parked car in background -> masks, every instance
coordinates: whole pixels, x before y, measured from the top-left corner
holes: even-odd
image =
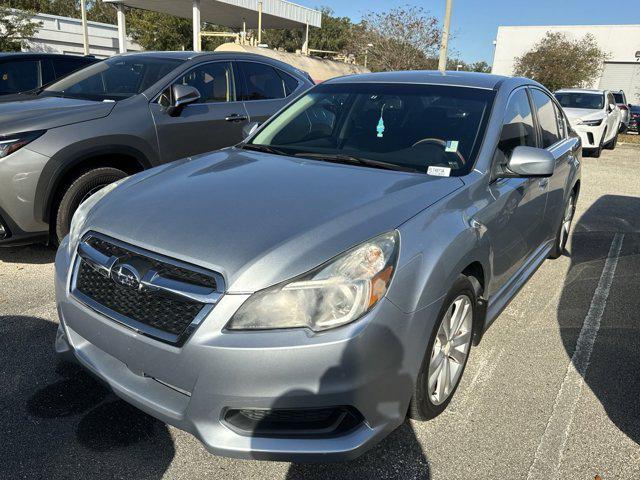
[[[630,105],[630,113],[629,130],[636,133],[640,133],[640,105]]]
[[[255,55],[233,53],[149,52],[116,56],[85,68],[18,101],[0,103],[0,244],[22,243],[48,239],[61,240],[68,232],[72,216],[79,204],[97,190],[112,182],[155,165],[233,145],[242,140],[242,128],[250,121],[262,122],[312,84],[305,73],[279,61]]]
[[[625,134],[628,128],[630,117],[630,113],[629,109],[630,105],[627,103],[627,99],[624,91],[620,90],[618,91],[613,91],[612,93],[614,97],[616,103],[621,113],[621,132]]]
[[[247,458],[322,461],[344,460],[361,454],[403,423],[407,414],[424,421],[443,413],[457,389],[471,348],[546,258],[563,255],[580,189],[581,151],[579,137],[571,130],[559,104],[545,88],[531,80],[461,72],[393,72],[342,77],[322,83],[301,96],[237,146],[147,171],[105,187],[82,204],[74,217],[71,232],[57,251],[55,283],[60,324],[55,344],[58,353],[76,361],[109,384],[121,398],[164,421],[194,434],[213,453]]]
[[[621,121],[621,112],[616,103],[614,96],[611,91],[579,89],[563,89],[554,93],[575,130],[581,136],[583,149],[589,150],[594,157],[599,157],[603,148],[612,149],[616,147]]]
[[[30,91],[41,87],[80,69],[99,61],[96,57],[41,53],[0,53],[0,96],[20,93]]]

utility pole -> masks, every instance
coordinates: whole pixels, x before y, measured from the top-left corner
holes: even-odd
[[[441,72],[445,72],[446,69],[448,44],[450,28],[451,14],[453,0],[446,0],[445,18],[443,26],[442,39],[440,51],[439,64],[438,68]]]
[[[89,55],[90,51],[89,47],[88,28],[87,19],[86,0],[81,0],[81,13],[82,23],[83,35],[84,51],[84,55]]]
[[[258,1],[258,44],[259,46],[262,42],[262,19],[263,7],[263,3],[262,0]]]

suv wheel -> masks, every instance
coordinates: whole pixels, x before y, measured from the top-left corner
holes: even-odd
[[[605,147],[606,149],[610,150],[614,150],[616,147],[618,139],[619,134],[617,132],[615,136]]]
[[[597,158],[601,157],[601,151],[602,153],[604,139],[606,135],[606,129],[603,133],[603,134],[598,147],[592,151],[592,157]]]
[[[468,277],[460,275],[447,295],[434,327],[414,390],[408,414],[412,419],[427,420],[435,417],[444,411],[451,400],[458,386],[467,362],[471,347],[474,319],[476,312],[476,296],[474,287]]]
[[[75,178],[64,193],[55,214],[55,236],[54,241],[59,244],[60,242],[69,232],[72,217],[78,206],[96,192],[107,185],[128,176],[124,171],[110,167],[102,167],[85,172]]]

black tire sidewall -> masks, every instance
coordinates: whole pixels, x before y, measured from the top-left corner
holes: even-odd
[[[475,289],[469,278],[464,275],[459,275],[454,284],[445,298],[434,325],[416,382],[409,410],[409,416],[417,420],[428,420],[434,418],[439,415],[445,410],[455,394],[463,376],[470,354],[472,342],[470,342],[470,348],[457,383],[448,397],[442,404],[438,405],[433,404],[430,399],[428,393],[428,374],[431,354],[439,328],[449,307],[455,298],[462,294],[468,295],[471,300],[472,305],[473,321],[477,321],[477,301]],[[472,336],[476,326],[472,323]]]
[[[574,205],[574,216],[575,212],[576,200],[577,200],[575,192],[572,192],[565,203],[562,211],[562,215],[555,239],[553,248],[550,254],[549,253],[549,258],[554,259],[560,258],[564,254],[565,248],[569,238],[570,232],[567,233],[567,236],[564,241],[564,245],[561,245],[562,239],[561,239],[563,223],[564,223],[564,217],[568,204],[573,197]]]
[[[98,187],[108,185],[127,176],[125,172],[116,168],[110,167],[102,167],[87,171],[79,175],[71,182],[69,186],[64,192],[56,210],[54,220],[55,225],[54,240],[58,243],[68,234],[71,221],[73,215],[83,199],[90,191]]]

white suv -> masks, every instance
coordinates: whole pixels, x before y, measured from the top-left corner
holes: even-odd
[[[555,92],[556,97],[563,108],[573,128],[581,136],[583,149],[590,150],[594,157],[599,157],[603,148],[614,149],[616,145],[621,122],[621,113],[611,91],[578,89],[563,89]]]

